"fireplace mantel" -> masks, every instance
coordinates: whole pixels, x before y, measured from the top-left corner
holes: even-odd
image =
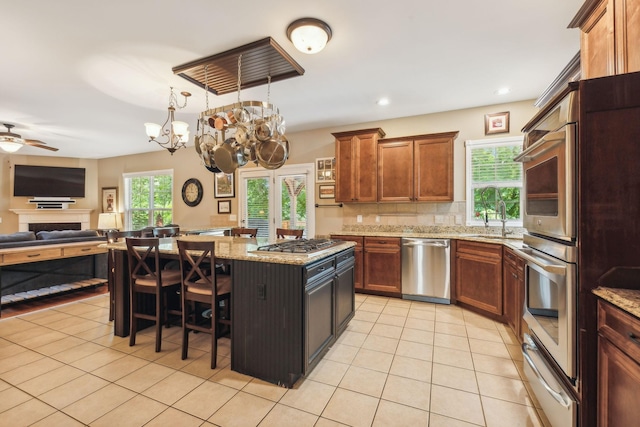
[[[94,210],[90,209],[10,209],[10,211],[18,215],[19,219],[19,231],[29,231],[29,224],[38,223],[80,223],[83,230],[90,228],[90,213]]]

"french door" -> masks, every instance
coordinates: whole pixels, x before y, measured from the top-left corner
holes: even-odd
[[[313,204],[315,200],[313,174],[314,164],[300,164],[296,165],[286,165],[276,170],[269,170],[262,168],[252,168],[238,171],[239,193],[239,226],[258,229],[258,237],[267,237],[272,240],[276,237],[276,228],[304,229],[304,238],[311,238],[315,236],[315,210]]]

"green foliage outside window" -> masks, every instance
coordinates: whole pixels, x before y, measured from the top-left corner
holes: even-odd
[[[507,220],[521,220],[520,203],[522,176],[522,164],[512,161],[521,151],[521,146],[517,144],[507,145],[471,147],[471,166],[473,197],[473,212],[477,220],[484,221],[485,209],[481,195],[484,189],[489,186],[483,194],[486,201],[486,212],[489,220],[500,220],[500,215],[497,211],[498,202],[500,198],[505,202]],[[500,196],[491,186],[500,188]]]
[[[129,185],[130,192],[129,197],[129,216],[131,224],[130,229],[137,230],[146,227],[159,225],[159,221],[164,225],[172,223],[172,196],[173,180],[171,175],[151,175],[147,176],[135,176],[127,178]]]

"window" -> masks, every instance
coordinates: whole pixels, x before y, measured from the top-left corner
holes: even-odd
[[[512,161],[522,150],[523,137],[502,138],[466,141],[466,197],[467,225],[484,225],[485,214],[490,224],[494,224],[501,219],[497,208],[500,198],[505,202],[507,223],[512,226],[522,226],[521,212],[522,208],[521,192],[522,188],[522,163]]]
[[[160,226],[172,223],[173,218],[172,213],[173,199],[172,195],[173,183],[173,170],[161,170],[128,174],[124,174],[125,196],[125,222],[127,230],[137,230],[149,226]]]

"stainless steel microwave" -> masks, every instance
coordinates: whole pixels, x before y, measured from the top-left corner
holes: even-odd
[[[576,114],[577,92],[571,92],[534,127],[525,133],[525,150],[515,160],[523,163],[523,178],[524,194],[523,225],[530,233],[570,242],[576,241],[576,145],[577,133]],[[555,128],[549,129],[551,123]]]

